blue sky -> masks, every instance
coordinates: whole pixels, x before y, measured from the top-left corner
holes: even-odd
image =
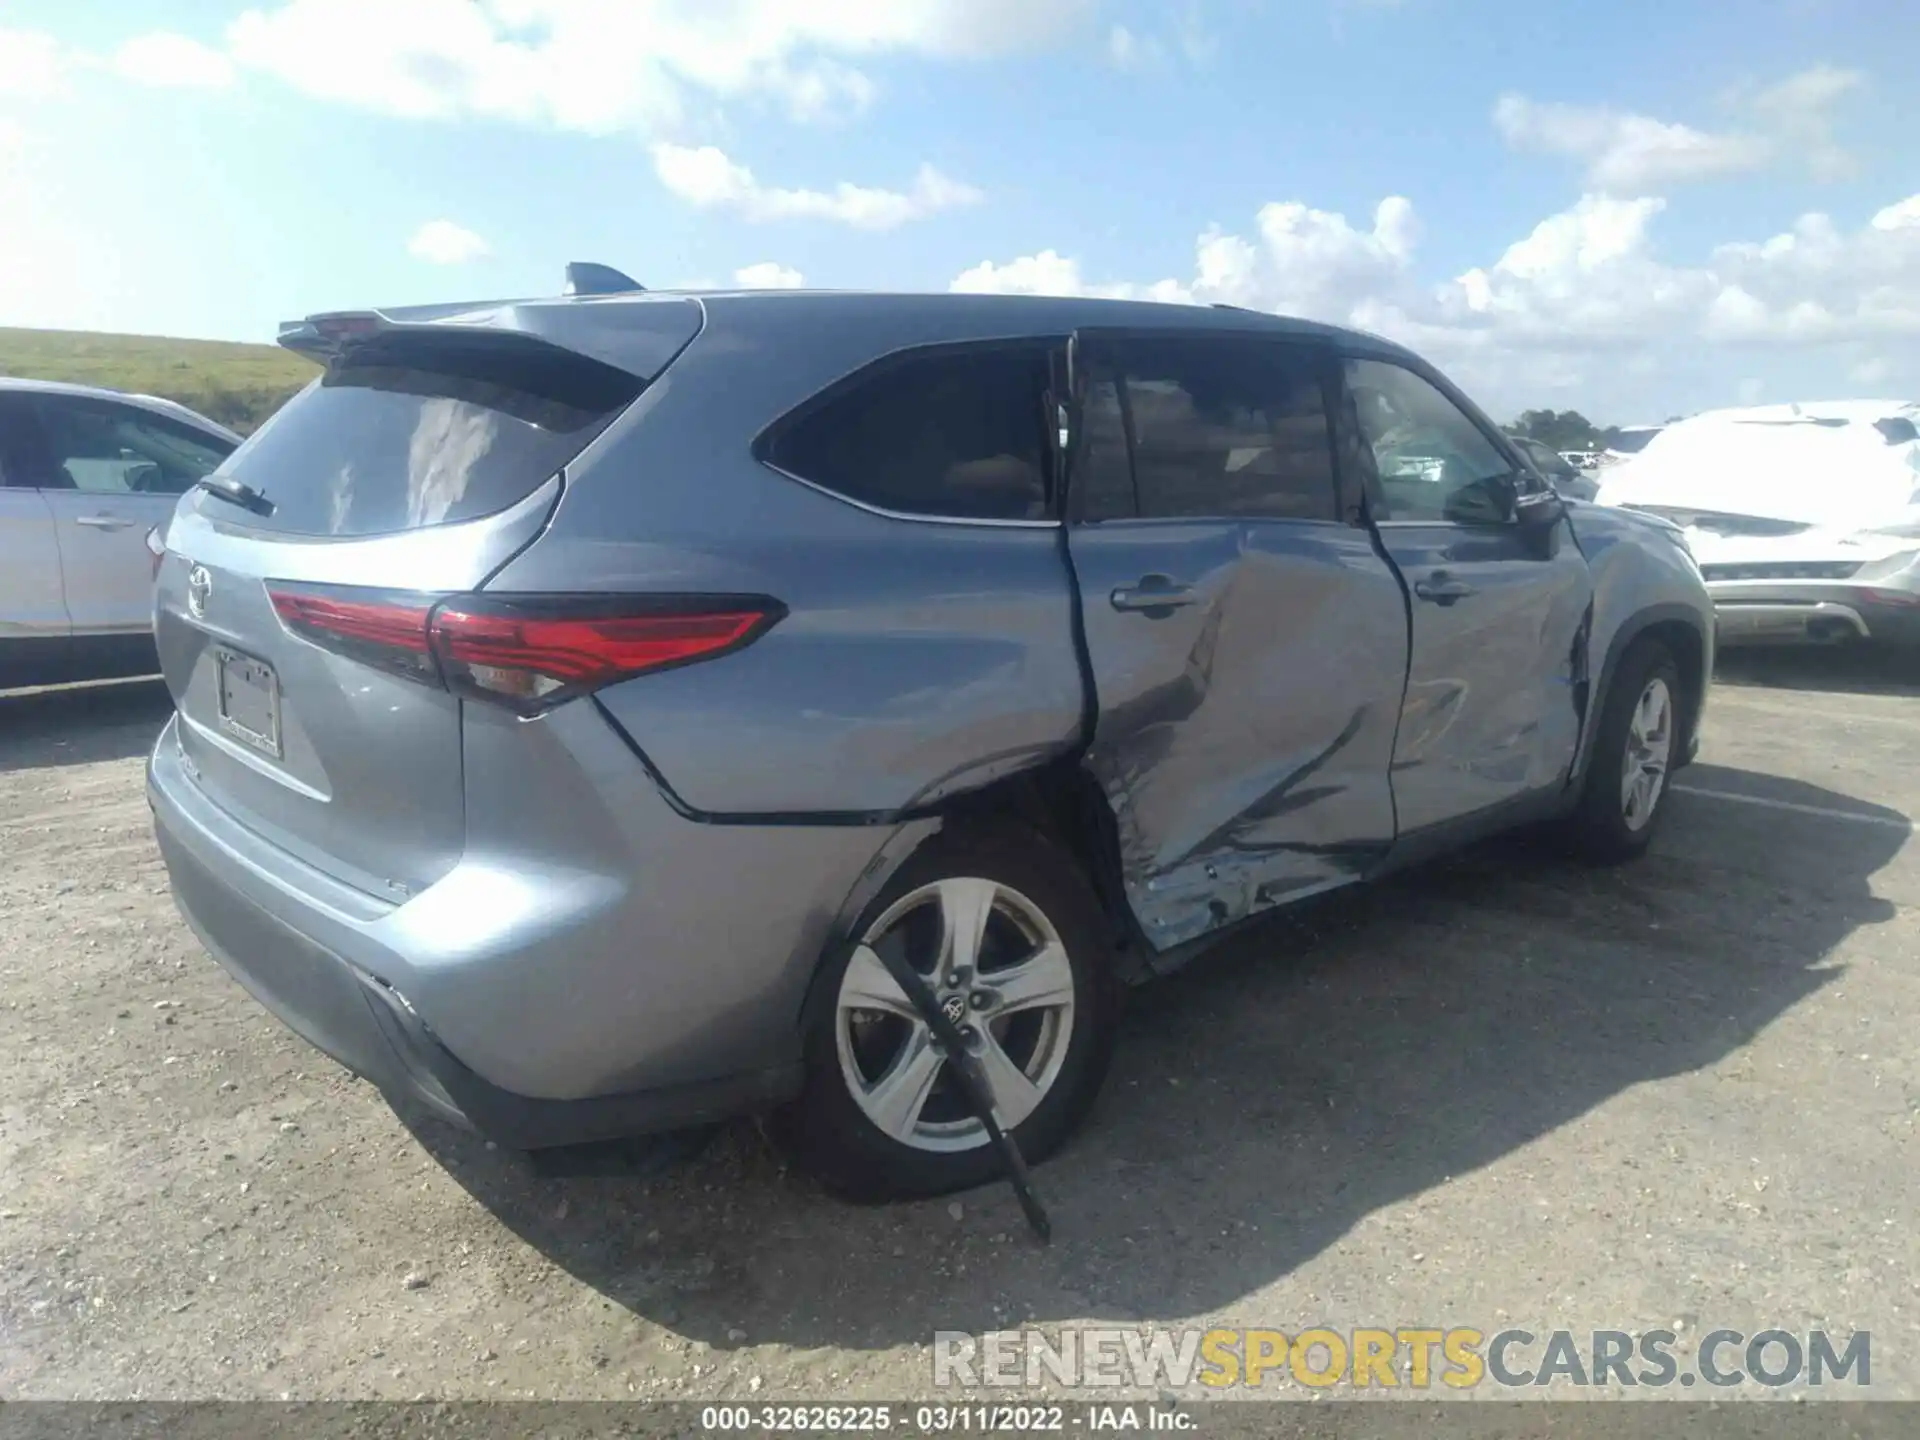
[[[598,258],[655,285],[796,282],[833,287],[1079,291],[1255,305],[1383,330],[1428,353],[1502,415],[1539,404],[1627,422],[1742,401],[1920,394],[1920,158],[1907,5],[1895,0],[1617,0],[1607,5],[1479,0],[333,0],[0,0],[0,323],[266,340],[279,320],[323,308],[554,291],[565,260]]]

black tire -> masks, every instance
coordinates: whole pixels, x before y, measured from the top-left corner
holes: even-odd
[[[1679,669],[1669,650],[1656,639],[1643,638],[1634,642],[1622,657],[1603,704],[1580,801],[1567,823],[1567,835],[1577,852],[1595,863],[1610,864],[1636,858],[1647,850],[1659,826],[1671,788],[1672,768],[1680,759],[1685,738],[1686,710]],[[1636,708],[1655,680],[1665,683],[1670,698],[1672,718],[1667,767],[1650,813],[1638,825],[1630,824],[1621,795],[1629,753],[1629,732]]]
[[[941,880],[970,876],[1010,886],[1042,913],[1066,951],[1073,976],[1073,1013],[1059,1070],[1037,1106],[1011,1133],[1030,1164],[1054,1154],[1085,1118],[1104,1079],[1116,1040],[1121,995],[1112,956],[1112,930],[1081,868],[1060,847],[1025,827],[1007,822],[943,831],[929,840],[904,864],[855,925],[852,937],[828,954],[812,988],[803,1019],[805,1078],[802,1095],[773,1117],[773,1137],[829,1189],[851,1200],[870,1201],[935,1195],[979,1186],[1001,1177],[1001,1161],[984,1140],[970,1149],[934,1151],[907,1144],[882,1131],[856,1101],[841,1066],[837,1029],[840,988],[858,941],[902,898]]]

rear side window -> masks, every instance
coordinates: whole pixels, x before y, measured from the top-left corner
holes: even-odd
[[[334,363],[234,453],[223,470],[258,490],[274,506],[271,515],[246,517],[249,527],[302,535],[369,536],[479,518],[523,500],[579,454],[641,392],[641,379],[588,357],[505,332],[496,335],[405,335],[368,341]]]
[[[1049,345],[933,349],[883,361],[842,384],[773,429],[761,450],[765,460],[787,473],[867,505],[903,514],[961,519],[1038,520],[1051,515],[1051,455],[1048,396]]]
[[[1132,439],[1134,508],[1110,510],[1112,495],[1089,496],[1089,518],[1116,518],[1132,513],[1144,518],[1231,517],[1295,520],[1335,520],[1338,514],[1330,429],[1319,354],[1308,347],[1256,340],[1140,337],[1121,343],[1111,358],[1119,372]]]

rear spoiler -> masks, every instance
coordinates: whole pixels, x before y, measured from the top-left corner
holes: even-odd
[[[650,299],[644,314],[629,311],[614,325],[573,302],[588,297],[645,295],[644,287],[610,267],[575,261],[567,267],[567,298],[471,301],[399,308],[325,312],[280,324],[277,344],[325,365],[372,338],[400,333],[445,334],[451,331],[516,337],[506,343],[536,343],[581,353],[650,381],[700,329],[704,317],[697,302],[685,299]]]

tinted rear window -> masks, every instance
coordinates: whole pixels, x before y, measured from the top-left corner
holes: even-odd
[[[241,524],[289,534],[368,536],[472,519],[503,510],[529,495],[576,456],[641,392],[642,380],[595,360],[508,333],[485,336],[402,336],[358,346],[291,401],[227,460],[221,470],[256,488],[274,505],[271,515],[244,514]]]
[[[1049,515],[1051,456],[1047,433],[1048,345],[1016,345],[935,349],[881,362],[778,427],[769,440],[766,457],[783,471],[872,506],[900,513],[969,519],[1042,519]]]

